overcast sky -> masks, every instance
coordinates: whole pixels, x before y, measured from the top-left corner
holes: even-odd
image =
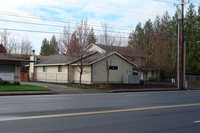
[[[129,32],[134,29],[136,25],[139,21],[143,23],[149,19],[154,20],[157,15],[162,16],[167,10],[171,17],[174,13],[176,8],[173,3],[180,3],[181,0],[70,0],[8,0],[1,0],[0,9],[0,32],[5,28],[9,29],[24,30],[55,32],[62,33],[63,26],[67,26],[69,23],[72,28],[79,22],[83,19],[87,19],[89,24],[97,30],[97,29],[101,30],[102,23],[106,21],[115,28],[114,31]],[[39,53],[42,41],[45,38],[50,39],[53,33],[46,33],[18,31],[9,30],[13,35],[23,37],[27,37],[32,43],[33,49],[35,49],[37,54]],[[197,6],[200,0],[191,0]],[[32,23],[43,24],[47,25],[37,25]],[[115,29],[117,28],[125,28],[123,29]],[[60,34],[56,34],[57,38]],[[46,21],[48,20],[54,20],[52,21]],[[27,22],[25,23],[21,22]]]

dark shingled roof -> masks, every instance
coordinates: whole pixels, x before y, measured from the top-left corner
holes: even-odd
[[[88,65],[93,62],[105,56],[104,54],[96,52],[96,53],[90,55],[85,58],[84,59],[84,65]]]
[[[23,59],[15,58],[8,57],[4,56],[0,56],[0,60],[3,61],[8,61],[21,62],[31,62],[33,61]]]
[[[106,55],[102,53],[96,52],[97,51],[94,52],[89,54],[85,56],[83,61],[83,65],[90,65],[107,57],[106,56]],[[109,52],[107,56],[111,56],[111,55],[115,54],[119,56],[131,64],[135,66],[135,64],[134,64],[121,55],[116,52],[111,52],[110,54]],[[79,61],[79,60],[78,60],[72,63],[74,64],[71,65],[75,65],[80,62]]]
[[[125,57],[144,57],[144,56],[141,52],[137,51],[132,51],[134,50],[130,47],[132,46],[120,46],[110,45],[96,44],[96,45],[104,50],[109,53],[112,52],[116,52]]]
[[[72,62],[72,58],[70,56],[58,54],[54,54],[56,55],[51,55],[44,58],[38,61],[37,64],[63,64],[61,63],[65,64],[66,62],[66,64],[70,62],[71,60]]]
[[[142,60],[142,64],[139,65],[144,66],[145,60],[144,62],[145,57],[141,52],[137,51],[132,51],[132,47],[131,49],[130,46],[116,46],[112,45],[114,46],[109,45],[95,44],[99,47],[108,52],[116,52],[120,54],[127,59],[135,64],[138,64],[138,62],[136,61],[138,58]],[[149,62],[148,65],[148,70],[157,70],[155,64],[154,64],[151,62]]]

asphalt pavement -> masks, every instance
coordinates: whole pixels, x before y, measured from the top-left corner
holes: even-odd
[[[44,95],[20,96],[0,96],[0,132],[3,133],[189,133],[187,132],[196,133],[200,131],[200,90],[194,90],[192,91],[174,91],[152,92],[140,92],[118,93],[109,93],[87,94],[76,94]]]
[[[78,88],[74,87],[70,87],[63,84],[64,85],[60,84],[45,83],[43,82],[21,82],[22,85],[33,85],[45,87],[51,89],[52,92],[50,93],[63,94],[81,94],[90,93],[94,93],[97,91],[94,91],[86,89]]]
[[[107,89],[109,90],[104,89],[100,90],[99,88],[99,90],[95,89],[88,89],[73,87],[68,86],[64,84],[56,84],[41,82],[21,82],[22,85],[33,85],[45,87],[51,89],[51,93],[60,94],[78,94],[95,93],[111,93],[128,92],[133,92],[150,91],[175,91],[178,89],[174,87],[175,88],[147,88],[141,89],[143,88],[138,89],[134,88],[135,89]]]
[[[157,91],[177,91],[178,89],[174,87],[175,88],[153,88],[135,89],[137,88],[131,89],[115,89],[103,90],[91,89],[87,89],[72,87],[68,86],[64,84],[56,84],[41,82],[21,82],[22,85],[33,85],[45,87],[51,89],[51,91],[16,91],[0,92],[0,96],[13,95],[37,95],[54,94],[80,94],[97,93],[113,93],[130,92],[140,92]],[[200,90],[200,83],[198,82],[188,82],[188,89],[191,90]],[[171,83],[166,83],[169,84]]]

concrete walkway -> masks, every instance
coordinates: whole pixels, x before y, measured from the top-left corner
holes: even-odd
[[[39,82],[21,82],[22,85],[33,85],[40,86],[51,89],[53,91],[16,91],[4,92],[0,92],[0,95],[36,95],[53,94],[78,94],[95,93],[114,93],[131,92],[139,92],[156,91],[178,91],[178,89],[176,88],[154,88],[136,89],[123,89],[105,90],[91,90],[80,88],[70,87],[65,85],[59,84],[55,84]],[[199,84],[197,85],[198,87],[196,88],[199,88]]]

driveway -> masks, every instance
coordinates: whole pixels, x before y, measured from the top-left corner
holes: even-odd
[[[80,88],[70,87],[65,85],[53,84],[47,83],[31,82],[21,82],[22,85],[33,85],[45,87],[51,89],[52,91],[53,92],[61,94],[77,94],[90,93],[94,93],[97,91],[91,90],[89,90]]]

